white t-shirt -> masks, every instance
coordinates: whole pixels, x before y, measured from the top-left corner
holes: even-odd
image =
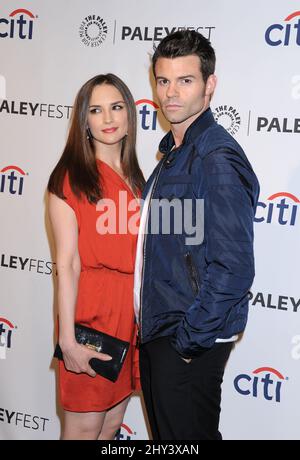
[[[144,246],[145,232],[147,227],[148,215],[150,200],[151,195],[154,183],[154,180],[153,180],[143,205],[140,223],[137,245],[135,266],[134,277],[134,309],[137,323],[139,324],[140,300],[140,295],[142,278],[143,266],[143,250]]]

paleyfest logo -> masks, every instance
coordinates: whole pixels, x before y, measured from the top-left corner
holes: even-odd
[[[200,33],[210,40],[211,40],[212,31],[217,28],[214,26],[186,26],[188,25],[180,26],[139,26],[141,25],[129,26],[128,24],[121,26],[121,40],[135,41],[146,41],[150,42],[157,41],[161,41],[164,37],[169,35],[177,31],[186,30],[194,30]]]
[[[299,47],[300,43],[300,11],[295,11],[287,16],[282,23],[277,23],[270,25],[267,29],[265,33],[265,39],[266,43],[270,46],[289,46],[296,43]],[[294,19],[297,18],[297,21]]]
[[[105,40],[107,35],[108,29],[104,19],[97,15],[93,14],[85,17],[80,26],[79,31],[79,35],[83,44],[89,47],[99,47]]]

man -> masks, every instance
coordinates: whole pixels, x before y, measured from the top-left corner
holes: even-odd
[[[215,53],[208,40],[195,31],[181,31],[165,37],[154,51],[153,64],[158,99],[163,113],[171,125],[171,131],[161,140],[160,149],[163,157],[148,181],[142,198],[146,198],[143,209],[138,244],[135,279],[135,308],[140,327],[140,360],[141,382],[153,438],[159,440],[189,440],[222,439],[218,429],[221,399],[221,386],[225,365],[236,337],[246,326],[248,310],[248,293],[254,277],[253,236],[253,222],[259,190],[258,181],[242,149],[227,131],[215,122],[209,105],[216,86],[215,65]],[[155,208],[157,200],[162,204],[170,203],[174,205],[168,216]],[[178,218],[178,203],[185,212]],[[195,237],[191,237],[190,229],[194,229]],[[184,206],[189,201],[191,206]]]

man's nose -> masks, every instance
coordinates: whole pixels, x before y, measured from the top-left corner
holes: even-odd
[[[175,82],[170,82],[167,88],[167,90],[166,94],[168,98],[170,98],[176,96],[178,93],[177,86]]]

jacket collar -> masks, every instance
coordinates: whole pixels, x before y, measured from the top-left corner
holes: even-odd
[[[210,108],[209,108],[199,116],[188,128],[185,133],[182,144],[186,144],[191,143],[201,134],[215,122],[213,115]],[[174,140],[173,135],[170,130],[162,139],[159,145],[159,150],[162,154],[166,155],[170,152],[174,145]]]

